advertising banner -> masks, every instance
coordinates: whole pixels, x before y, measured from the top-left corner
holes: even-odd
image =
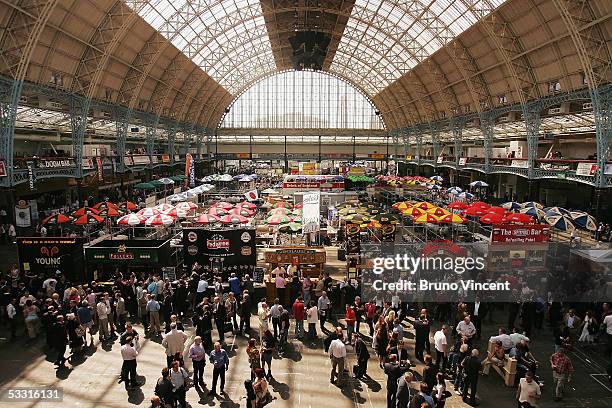
[[[74,159],[70,158],[66,158],[64,159],[39,159],[37,163],[37,167],[41,169],[56,168],[70,167],[74,167],[76,163]]]
[[[596,175],[597,169],[597,164],[591,163],[578,163],[576,171],[576,175],[584,176],[588,176],[592,177]]]
[[[17,245],[20,270],[22,274],[43,274],[47,275],[55,272],[59,270],[65,274],[69,281],[74,282],[81,282],[83,277],[83,243],[82,238],[54,237],[17,237]]]
[[[526,160],[512,160],[511,163],[511,167],[520,168],[528,168],[528,161]]]
[[[144,165],[149,164],[149,157],[145,155],[135,155],[137,156],[132,156],[132,160],[134,165]]]
[[[460,158],[459,159],[458,165],[459,164],[461,166],[465,166],[467,161],[467,158],[463,157],[462,157]]]
[[[302,233],[305,234],[320,231],[320,192],[316,191],[303,194],[302,225]]]
[[[252,274],[257,262],[255,230],[246,228],[234,229],[219,229],[185,228],[183,232],[183,247],[184,263],[190,266],[196,262],[204,267],[211,266],[221,268],[223,273],[226,278],[232,272],[236,272],[239,277],[247,273]]]
[[[29,188],[31,191],[35,190],[36,177],[35,172],[35,163],[32,161],[27,161],[26,165],[27,165]]]
[[[15,207],[15,223],[16,227],[26,228],[31,226],[31,210],[29,204],[24,200],[20,200]]]
[[[98,180],[101,181],[103,180],[103,162],[101,157],[96,157],[97,166],[98,174]]]
[[[550,227],[543,225],[531,225],[527,226],[519,225],[503,225],[501,226],[494,226],[492,231],[491,240],[492,243],[537,243],[548,242],[550,238]]]
[[[93,264],[105,264],[105,263],[130,265],[131,266],[150,265],[159,266],[167,264],[169,256],[169,246],[168,241],[160,240],[126,240],[122,241],[112,240],[106,240],[86,248],[85,251],[87,261]]]

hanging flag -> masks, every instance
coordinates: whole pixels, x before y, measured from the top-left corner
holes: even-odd
[[[103,180],[103,162],[101,157],[96,157],[97,166],[98,172],[98,180],[101,181]]]
[[[187,186],[189,183],[190,185],[190,170],[191,166],[192,158],[190,153],[186,153],[185,167],[185,171],[184,174],[186,178],[185,182],[185,186]]]
[[[27,165],[29,183],[29,187],[31,191],[34,191],[35,189],[36,178],[34,166],[35,166],[33,161],[27,161],[26,165]]]
[[[256,189],[248,191],[244,194],[245,196],[248,201],[254,201],[258,199],[258,190]]]
[[[192,158],[190,165],[189,172],[189,184],[191,188],[194,188],[195,186],[195,162]]]

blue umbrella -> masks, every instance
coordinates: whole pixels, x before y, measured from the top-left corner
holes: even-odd
[[[482,188],[490,186],[486,183],[486,182],[478,180],[479,181],[475,181],[469,184],[472,187]]]
[[[515,202],[507,202],[501,205],[503,209],[514,211],[520,210],[522,207],[519,203]]]
[[[584,229],[591,231],[597,231],[597,226],[595,218],[588,214],[584,212],[580,211],[571,211],[570,216],[574,224]]]
[[[541,209],[543,208],[542,204],[536,202],[530,201],[531,202],[526,202],[522,204],[523,208],[531,207],[535,207]]]
[[[435,175],[430,177],[431,180],[439,181],[443,181],[443,177],[442,177],[438,175]]]
[[[447,189],[447,191],[449,194],[453,194],[456,195],[460,194],[463,190],[459,187],[454,186]]]
[[[570,217],[563,215],[556,216],[548,216],[544,217],[546,222],[553,227],[562,231],[571,232],[575,231],[575,226],[574,226]]]
[[[557,215],[570,215],[570,211],[567,210],[563,208],[555,206],[556,207],[548,207],[544,208],[545,213],[552,216]]]
[[[520,213],[523,213],[533,217],[537,216],[538,217],[544,216],[546,215],[544,211],[536,207],[527,207],[520,210]]]
[[[475,196],[474,195],[468,192],[461,192],[458,196],[459,198],[466,199],[471,199]]]

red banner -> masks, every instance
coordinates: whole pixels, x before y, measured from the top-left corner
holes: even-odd
[[[101,181],[103,180],[103,162],[101,157],[96,157],[97,166],[98,172],[98,180]]]
[[[527,226],[519,225],[499,225],[493,227],[491,238],[491,243],[535,243],[548,242],[550,238],[550,227],[546,225],[531,225]]]
[[[0,161],[0,177],[4,177],[7,176],[6,169],[6,167],[4,161]]]

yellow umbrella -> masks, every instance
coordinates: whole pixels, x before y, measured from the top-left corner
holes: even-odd
[[[402,202],[399,202],[394,204],[392,207],[401,211],[403,211],[408,209],[412,207],[412,204],[406,201]]]
[[[413,217],[417,217],[420,216],[425,213],[425,212],[426,211],[416,207],[411,207],[401,212],[405,215],[409,215]]]
[[[454,214],[449,214],[442,216],[438,217],[438,221],[442,223],[453,224],[461,224],[466,222],[466,220],[462,217],[460,215],[456,214],[452,213]]]
[[[431,214],[426,213],[422,215],[414,218],[412,222],[422,224],[429,223],[436,223],[438,222],[438,218]]]
[[[441,217],[449,214],[451,213],[447,210],[443,208],[439,207],[433,207],[435,208],[428,209],[426,212],[433,215],[437,217]]]
[[[428,210],[435,207],[432,203],[426,202],[418,202],[413,206],[424,210]]]

